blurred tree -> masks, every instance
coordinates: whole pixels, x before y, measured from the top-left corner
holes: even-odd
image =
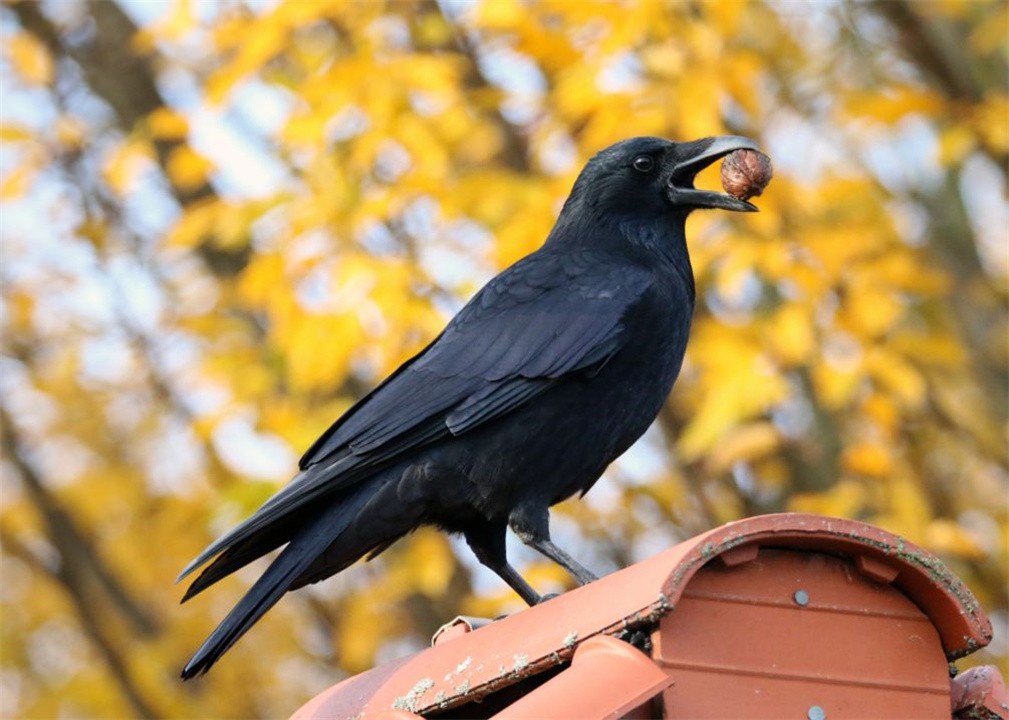
[[[208,540],[253,509],[293,471],[294,458],[337,414],[434,335],[449,314],[492,273],[540,244],[584,159],[610,142],[639,133],[686,139],[732,131],[762,139],[778,169],[757,216],[699,215],[690,221],[700,301],[685,370],[657,426],[583,502],[563,505],[558,529],[598,571],[612,570],[716,524],[747,514],[795,509],[865,519],[933,549],[964,577],[997,621],[1002,643],[988,652],[1006,667],[1007,602],[1007,291],[1009,115],[1006,2],[748,3],[391,2],[149,3],[92,0],[86,3],[6,2],[2,9],[0,197],[3,201],[2,504],[2,711],[5,716],[281,716],[337,678],[423,645],[433,629],[457,612],[491,615],[519,606],[515,598],[437,533],[420,532],[376,561],[286,600],[206,679],[183,687],[174,677],[187,656],[256,574],[255,568],[179,610],[170,579]],[[562,589],[570,580],[519,550],[535,583]]]

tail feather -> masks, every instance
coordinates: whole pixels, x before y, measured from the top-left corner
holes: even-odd
[[[302,484],[308,476],[309,472],[299,472],[288,484],[272,497],[250,517],[213,542],[188,564],[177,577],[175,582],[179,582],[184,579],[215,556],[239,544],[254,538],[257,532],[261,533],[264,529],[267,512],[279,497],[290,492]],[[276,521],[274,517],[270,516],[269,520]]]
[[[185,602],[225,577],[290,541],[298,526],[310,520],[301,517],[290,519],[266,532],[247,539],[223,552],[193,581],[186,591],[181,601]]]
[[[298,473],[290,482],[271,497],[251,516],[212,543],[186,566],[174,581],[179,582],[216,556],[238,545],[251,541],[265,532],[269,533],[278,522],[282,523],[294,515],[299,515],[311,507],[311,502],[327,492],[334,495],[341,489],[335,483],[334,464],[324,469],[312,468]],[[363,479],[361,470],[350,465],[340,470],[346,475],[344,479],[348,484]],[[306,486],[315,483],[313,492],[306,492]],[[328,486],[321,483],[332,481]]]
[[[369,530],[387,530],[391,536],[378,542],[371,539],[360,542],[361,538],[357,538],[358,542],[351,544],[342,543],[343,537],[333,544],[291,584],[289,590],[296,590],[307,585],[316,583],[344,570],[362,557],[366,556],[366,560],[370,561],[406,534],[402,531],[397,531],[390,528],[378,528],[371,526]]]
[[[203,674],[283,596],[295,581],[334,541],[356,517],[372,494],[371,488],[364,486],[320,514],[298,533],[259,579],[207,639],[186,665],[181,674],[182,679],[189,679]]]

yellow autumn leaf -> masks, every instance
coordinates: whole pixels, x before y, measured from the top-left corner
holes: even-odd
[[[981,14],[980,21],[970,34],[969,39],[971,49],[978,53],[986,53],[1000,50],[1005,47],[1006,33],[1006,28],[1009,24],[1009,6],[1004,3],[994,3],[989,11]]]
[[[581,117],[591,112],[604,102],[597,79],[599,69],[591,65],[581,65],[568,68],[558,80],[558,86],[556,92],[556,104],[557,110],[567,117],[574,118]]]
[[[902,87],[893,87],[883,90],[872,90],[853,93],[849,97],[845,106],[846,114],[876,120],[886,124],[893,124],[910,114],[934,115],[940,113],[943,107],[941,98],[935,93],[924,89],[906,86]]]
[[[78,118],[73,116],[63,115],[55,122],[55,134],[57,142],[64,148],[74,151],[79,151],[86,140],[87,134],[87,129],[83,122]]]
[[[417,34],[418,40],[422,45],[434,46],[445,45],[452,37],[454,32],[454,28],[446,19],[435,13],[430,13],[423,16],[420,20]]]
[[[741,52],[727,57],[725,63],[725,78],[728,89],[733,98],[737,102],[748,112],[756,116],[761,113],[763,106],[763,93],[754,92],[753,88],[758,86],[764,67],[763,59],[757,53],[749,53]],[[743,14],[736,11],[732,11],[733,21],[737,21]],[[715,5],[733,6],[735,3],[711,3]]]
[[[562,29],[555,27],[549,27],[541,23],[530,23],[526,22],[518,26],[516,34],[518,38],[514,48],[534,59],[538,65],[554,76],[562,73],[573,65],[578,64],[579,58],[585,58],[573,46],[574,39]],[[526,16],[542,18],[544,14],[531,12]],[[586,63],[598,67],[598,58],[594,58],[592,62]],[[578,3],[568,3],[569,7]]]
[[[766,323],[766,338],[775,356],[785,365],[795,365],[805,363],[811,355],[816,345],[815,329],[809,311],[803,304],[789,304],[781,307]]]
[[[861,266],[859,275],[863,276],[858,282],[871,286],[883,287],[891,286],[896,290],[903,290],[925,295],[937,295],[947,292],[950,286],[950,279],[942,272],[930,267],[922,267],[921,260],[909,252],[900,252],[893,248],[891,252],[887,252],[867,260]]]
[[[678,83],[676,96],[681,118],[681,132],[684,138],[698,138],[721,134],[724,126],[719,111],[719,88],[720,84],[714,74],[706,71],[703,67],[693,67],[691,71],[681,76]]]
[[[24,292],[10,292],[8,288],[6,309],[9,314],[8,320],[15,333],[23,332],[31,327],[34,312],[37,304],[35,298]]]
[[[879,485],[879,490],[887,496],[886,511],[869,519],[869,521],[919,544],[925,544],[927,528],[932,519],[932,512],[925,490],[921,484],[904,472],[896,472],[888,478],[886,483]]]
[[[770,406],[784,398],[788,391],[787,384],[755,343],[727,335],[723,336],[713,332],[714,326],[695,333],[693,346],[705,353],[715,362],[704,370],[717,378],[717,382],[705,389],[705,393],[694,413],[679,439],[678,448],[684,459],[693,459],[709,451],[737,424],[769,410]]]
[[[641,61],[646,70],[655,77],[672,78],[678,78],[682,73],[686,59],[686,54],[680,44],[673,42],[650,45],[642,49],[640,56]]]
[[[215,243],[218,247],[227,248],[236,248],[245,246],[249,239],[249,226],[253,208],[246,204],[220,203],[214,218],[214,225]]]
[[[24,126],[10,123],[0,123],[0,141],[7,143],[14,143],[27,141],[33,139],[33,133],[29,128]]]
[[[351,364],[353,350],[365,342],[366,338],[356,313],[326,316],[302,315],[294,312],[288,314],[288,326],[278,339],[278,343],[283,347],[287,361],[286,368],[286,377],[293,390],[304,392],[335,387],[346,375]],[[283,286],[273,286],[266,289],[266,302],[272,302]]]
[[[787,461],[783,459],[777,454],[770,454],[754,461],[752,468],[759,484],[773,492],[787,493],[792,482],[794,470]]]
[[[847,223],[839,223],[828,225],[820,225],[810,229],[802,240],[803,248],[814,256],[816,264],[829,279],[838,279],[844,277],[854,262],[874,251],[880,245],[877,239],[858,232]]]
[[[689,491],[683,478],[674,474],[670,474],[665,476],[656,478],[648,485],[640,489],[641,493],[653,499],[657,506],[664,508],[674,508],[680,506],[689,495]]]
[[[188,145],[180,145],[173,150],[169,156],[166,168],[168,174],[173,183],[178,187],[185,190],[192,190],[205,183],[213,166],[211,162],[199,154]]]
[[[455,566],[455,557],[444,535],[432,529],[423,529],[413,534],[410,538],[404,564],[408,567],[412,576],[409,580],[409,585],[417,587],[420,591],[433,598],[441,597],[450,583]]]
[[[220,206],[215,200],[209,199],[199,203],[192,203],[185,209],[169,232],[165,236],[166,245],[178,247],[192,247],[206,239],[213,229]]]
[[[944,129],[939,136],[938,155],[939,162],[944,166],[949,167],[959,164],[976,146],[976,135],[970,128],[957,124]]]
[[[862,442],[846,447],[842,455],[842,466],[850,472],[875,478],[884,479],[892,472],[893,464],[890,452],[886,447],[878,443]]]
[[[15,70],[24,80],[33,85],[47,85],[53,81],[54,73],[53,61],[46,47],[31,34],[22,32],[6,40],[6,54]]]
[[[904,305],[896,295],[887,289],[872,287],[860,284],[849,291],[846,295],[842,311],[844,320],[850,332],[859,338],[874,338],[889,331],[904,313]]]
[[[906,360],[895,353],[880,347],[870,349],[865,358],[865,367],[868,374],[884,388],[888,389],[903,405],[910,407],[917,407],[924,401],[927,388],[925,380],[920,371]]]
[[[1004,428],[993,427],[989,418],[984,411],[987,400],[980,392],[976,385],[965,381],[960,377],[954,376],[941,383],[937,383],[932,390],[930,398],[941,410],[943,414],[952,420],[957,427],[968,429],[977,443],[993,452],[1002,452],[1006,441]]]
[[[158,34],[156,30],[152,28],[143,28],[134,33],[130,40],[129,47],[137,56],[145,56],[154,52],[157,48]]]
[[[94,219],[89,219],[82,222],[76,229],[76,235],[90,243],[96,248],[101,249],[105,247],[109,229],[106,224]]]
[[[537,248],[541,244],[544,232],[548,232],[553,219],[548,215],[545,219],[542,214],[533,212],[518,214],[499,228],[499,240],[497,248],[497,266],[506,267]]]
[[[146,118],[152,136],[159,139],[174,140],[185,138],[189,129],[187,120],[182,114],[168,107],[159,107]]]
[[[988,147],[998,152],[1004,153],[1009,152],[1009,124],[1006,120],[1009,115],[1009,96],[1005,93],[990,93],[976,110],[974,124],[980,137]]]
[[[400,624],[393,608],[365,595],[356,595],[341,605],[339,616],[339,628],[338,635],[341,664],[354,674],[371,668],[375,655],[383,638],[393,633]]]
[[[524,604],[510,588],[502,589],[495,589],[476,595],[468,595],[460,605],[461,613],[475,617],[497,617],[507,613],[520,611]]]
[[[158,34],[165,39],[176,40],[182,38],[195,27],[196,21],[192,0],[176,0],[171,5],[169,10],[159,22]]]
[[[729,2],[709,2],[704,5],[706,17],[710,18],[719,36],[730,37],[736,33],[744,17],[744,8],[741,4]]]
[[[713,472],[723,472],[731,468],[734,463],[741,461],[750,461],[761,457],[775,450],[781,441],[780,433],[772,423],[764,421],[742,426],[726,435],[710,453],[707,460]]]
[[[812,368],[812,379],[817,398],[826,408],[836,410],[848,404],[854,397],[864,377],[859,365],[850,365],[841,366],[821,360],[815,363]]]
[[[535,561],[522,568],[523,575],[535,587],[556,588],[562,591],[570,587],[574,584],[570,574],[566,570],[555,563],[544,561]]]
[[[259,69],[267,62],[282,48],[288,29],[281,24],[266,21],[255,23],[243,33],[241,45],[230,62],[210,76],[206,82],[207,98],[214,103],[220,103],[243,78]],[[299,3],[310,7],[315,3]]]
[[[964,348],[951,337],[928,333],[908,331],[897,333],[890,340],[888,345],[905,357],[913,358],[921,365],[951,369],[962,367],[967,360],[967,354]]]
[[[11,200],[23,196],[29,189],[38,171],[38,168],[35,163],[30,161],[22,163],[0,180],[0,199],[5,200]]]
[[[124,196],[133,191],[140,175],[145,169],[149,168],[154,156],[153,150],[147,141],[136,139],[123,143],[109,155],[103,169],[104,176],[110,187],[120,196]]]
[[[238,292],[244,301],[256,306],[266,305],[274,288],[287,286],[287,279],[285,275],[283,259],[277,253],[261,253],[255,255],[244,272],[238,284]]]
[[[753,266],[757,263],[757,258],[760,252],[760,247],[755,243],[740,243],[733,252],[724,258],[719,266],[716,278],[716,286],[719,292],[729,298],[738,298],[744,289],[745,280],[752,277]],[[702,187],[709,187],[713,185],[701,179],[697,183]]]
[[[429,123],[419,118],[408,116],[403,116],[398,120],[394,129],[395,136],[402,144],[408,153],[410,166],[420,175],[425,175],[441,179],[448,173],[450,166],[450,159],[436,138]]]
[[[978,560],[984,558],[987,554],[985,550],[973,535],[955,522],[947,519],[937,519],[928,524],[925,536],[925,545],[934,552],[953,555],[964,558]]]
[[[788,502],[788,511],[798,512],[839,517],[858,517],[869,499],[869,495],[862,483],[851,479],[843,479],[824,492],[814,493],[806,493],[794,495]]]
[[[286,124],[283,130],[284,139],[294,144],[314,145],[324,139],[328,128],[332,123],[333,117],[328,113],[304,113],[293,116]]]
[[[899,409],[888,394],[877,392],[868,396],[862,404],[862,410],[867,417],[871,418],[882,431],[885,437],[890,438],[897,429],[901,418]]]

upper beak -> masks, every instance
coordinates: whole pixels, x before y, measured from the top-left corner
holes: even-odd
[[[759,151],[759,146],[751,139],[740,136],[721,136],[698,140],[688,144],[687,157],[674,166],[668,181],[667,194],[670,201],[675,205],[696,208],[716,208],[744,212],[755,212],[759,209],[751,203],[717,191],[698,190],[693,187],[693,180],[697,173],[721,158],[736,150],[746,149]]]

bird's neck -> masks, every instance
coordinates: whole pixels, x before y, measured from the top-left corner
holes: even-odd
[[[685,235],[685,218],[674,217],[668,222],[643,221],[635,219],[625,219],[618,224],[618,230],[624,242],[633,247],[643,250],[653,263],[657,260],[663,265],[673,271],[688,289],[691,300],[695,297],[695,283]]]
[[[665,267],[687,286],[691,300],[695,292],[694,278],[685,236],[685,217],[674,216],[660,219],[645,219],[610,213],[568,212],[567,205],[546,241],[546,247],[559,250],[563,248],[594,248],[613,252],[617,256],[636,258],[650,268]]]

